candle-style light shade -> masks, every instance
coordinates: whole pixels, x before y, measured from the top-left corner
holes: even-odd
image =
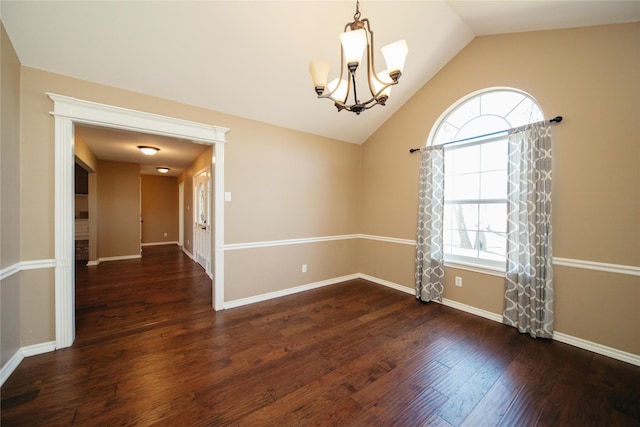
[[[361,62],[364,51],[367,45],[367,36],[364,29],[359,29],[357,30],[347,31],[340,34],[340,39],[345,57],[345,61],[351,71],[354,72],[357,67]]]
[[[408,53],[408,48],[405,40],[400,40],[382,47],[381,50],[386,62],[389,75],[392,79],[397,80],[400,76],[402,74],[405,60]]]
[[[332,96],[332,98],[339,101],[345,103],[348,92],[348,84],[347,80],[343,79],[339,82],[338,78],[334,78],[327,86],[331,94],[335,90]],[[336,88],[337,85],[337,90]]]
[[[330,61],[312,61],[309,66],[309,70],[316,92],[319,88],[323,89],[321,90],[320,95],[324,89],[327,85],[327,81],[330,68]]]
[[[378,94],[384,86],[384,84],[389,84],[394,82],[389,75],[388,70],[384,70],[376,74],[378,80],[372,79],[373,84],[375,93],[377,94],[376,99],[379,100],[385,100],[390,96],[391,86],[386,87],[382,92]]]

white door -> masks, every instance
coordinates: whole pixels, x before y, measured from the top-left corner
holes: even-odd
[[[206,168],[194,177],[194,234],[194,258],[205,270],[211,277],[211,232],[210,209],[211,173],[210,168]]]

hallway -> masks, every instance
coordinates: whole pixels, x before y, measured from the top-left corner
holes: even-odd
[[[213,312],[211,304],[211,280],[200,266],[183,253],[177,245],[144,246],[142,259],[106,262],[92,267],[76,264],[76,338],[74,346],[85,342],[122,336],[178,319],[188,313],[193,316],[205,312]]]

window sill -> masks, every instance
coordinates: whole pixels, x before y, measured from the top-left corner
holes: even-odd
[[[445,267],[454,268],[473,272],[501,277],[505,277],[505,270],[502,268],[493,267],[482,265],[456,260],[455,261],[449,260],[445,260],[444,263]]]

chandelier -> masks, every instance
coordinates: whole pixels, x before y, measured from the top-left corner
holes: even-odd
[[[338,111],[345,110],[359,114],[363,111],[379,104],[384,105],[389,97],[392,86],[397,84],[402,74],[404,64],[408,49],[405,40],[400,40],[380,48],[387,66],[386,70],[376,73],[375,68],[373,33],[370,28],[368,18],[360,19],[359,1],[356,1],[356,10],[353,21],[346,24],[343,32],[340,36],[341,48],[341,57],[340,76],[327,84],[330,65],[329,61],[311,61],[309,69],[318,98],[327,98],[333,101]],[[361,67],[362,57],[366,49],[366,78],[369,91],[366,96],[371,96],[367,101],[361,101],[356,87],[356,73]],[[353,103],[347,103],[351,97]]]

